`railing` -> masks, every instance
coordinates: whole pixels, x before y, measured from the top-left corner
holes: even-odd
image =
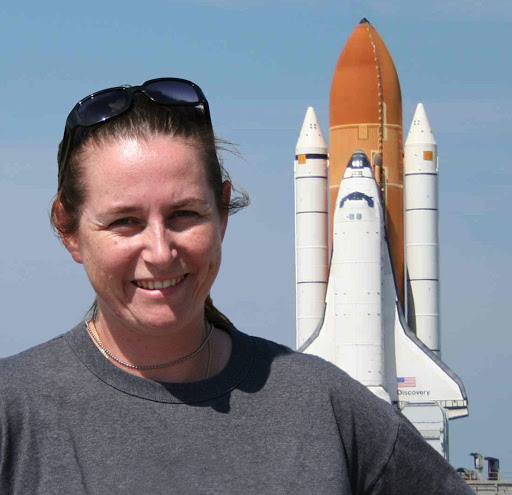
[[[499,473],[492,473],[484,472],[481,474],[482,478],[481,480],[477,480],[477,474],[476,470],[464,469],[463,471],[457,470],[460,476],[469,483],[491,483],[502,482],[510,484],[512,487],[512,471],[505,472],[500,470]],[[492,478],[493,475],[497,475],[497,478]]]

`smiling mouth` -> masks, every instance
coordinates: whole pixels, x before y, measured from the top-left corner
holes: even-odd
[[[137,287],[148,290],[152,290],[165,289],[176,285],[185,279],[186,274],[174,279],[149,281],[139,281],[137,280],[133,282]]]

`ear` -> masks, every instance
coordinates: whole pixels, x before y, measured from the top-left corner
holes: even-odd
[[[80,248],[79,250],[78,234],[66,235],[61,234],[63,233],[59,233],[61,240],[68,251],[71,255],[75,262],[82,264],[83,263]]]
[[[68,234],[65,233],[62,228],[64,225],[69,224],[69,215],[65,210],[61,202],[57,200],[55,206],[54,211],[55,225],[62,243],[76,262],[82,264],[83,262],[79,245],[78,233]]]
[[[222,200],[224,205],[228,205],[230,201],[231,195],[231,188],[232,188],[230,180],[224,180],[222,187]],[[227,226],[228,220],[228,210],[226,209],[222,215],[222,240],[224,237]]]

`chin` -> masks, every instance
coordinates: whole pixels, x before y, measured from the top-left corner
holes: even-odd
[[[178,330],[183,327],[185,327],[195,320],[191,315],[181,315],[174,313],[169,314],[154,314],[138,315],[135,324],[142,329],[144,328],[150,331],[152,330],[156,331],[167,330]]]

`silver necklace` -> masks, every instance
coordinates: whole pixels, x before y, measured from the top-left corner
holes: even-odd
[[[159,369],[175,365],[185,361],[193,357],[199,353],[209,341],[214,329],[214,325],[210,323],[210,329],[205,339],[197,349],[190,354],[186,356],[170,362],[157,365],[144,366],[131,364],[121,360],[112,354],[102,343],[96,328],[94,319],[93,319],[86,323],[87,332],[94,341],[100,348],[105,355],[116,362],[124,366],[132,369],[143,370]],[[94,333],[89,324],[90,322],[94,328]],[[206,319],[204,323],[207,323]],[[208,373],[209,375],[209,368]]]

